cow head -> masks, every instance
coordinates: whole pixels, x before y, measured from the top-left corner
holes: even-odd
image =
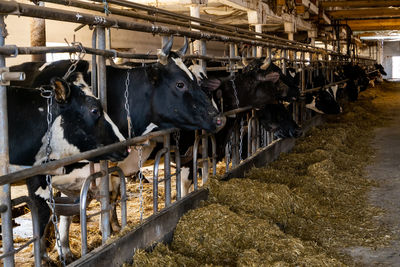
[[[281,69],[277,65],[273,64],[269,58],[259,58],[252,61],[244,68],[243,73],[251,72],[256,73],[256,78],[260,81],[271,80],[269,79],[274,72],[277,78],[273,81],[277,89],[277,97],[282,100],[289,101],[295,100],[300,96],[300,92],[299,88],[296,83],[295,77],[288,75],[284,75]]]
[[[381,74],[386,76],[387,74],[384,69],[384,67],[380,64],[375,63],[374,65],[375,67]]]
[[[282,138],[293,137],[297,137],[301,136],[302,132],[301,128],[300,128],[292,118],[291,114],[288,111],[283,104],[269,104],[257,111],[260,122],[266,130],[273,131],[275,137]]]
[[[320,90],[317,94],[316,96],[313,96],[311,102],[306,104],[306,108],[308,108],[322,114],[338,114],[342,112],[342,108],[340,106],[339,102],[337,101],[337,97],[338,85],[334,85],[336,86],[332,86],[329,88]],[[310,101],[305,101],[308,102]]]
[[[175,127],[181,128],[187,130],[204,129],[208,131],[214,131],[224,122],[205,94],[200,88],[194,75],[186,66],[183,62],[182,59],[189,45],[185,37],[185,43],[181,49],[175,52],[171,52],[172,43],[173,39],[171,38],[158,53],[159,57],[159,62],[147,69],[149,79],[157,92],[152,93],[158,98],[153,98],[153,112],[157,118],[153,118],[153,122],[162,128]]]
[[[99,100],[92,94],[89,87],[85,82],[81,73],[73,73],[66,81],[59,78],[52,78],[50,88],[54,93],[53,100],[53,112],[56,116],[51,127],[51,151],[50,159],[58,159],[82,152],[97,148],[117,142],[123,141],[124,138],[115,125],[104,111]],[[96,161],[102,159],[121,160],[128,155],[126,149],[122,149],[90,160]],[[46,154],[47,134],[42,139],[43,144],[36,157],[36,162],[43,162]]]

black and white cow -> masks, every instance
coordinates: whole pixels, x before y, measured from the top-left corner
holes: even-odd
[[[324,88],[320,90],[314,95],[308,94],[306,98],[306,108],[310,109],[318,113],[323,114],[338,114],[342,112],[342,107],[341,107],[337,98],[337,95],[339,87],[337,84],[328,88]]]
[[[124,69],[107,66],[107,93],[108,113],[123,134],[128,137],[128,125],[125,104],[125,91],[127,78],[129,79],[128,88],[130,113],[132,124],[132,136],[138,136],[143,135],[155,129],[165,129],[174,127],[188,130],[203,129],[210,131],[214,131],[221,126],[223,120],[199,86],[194,76],[183,63],[181,58],[185,53],[188,47],[187,43],[177,52],[171,51],[172,39],[159,51],[159,62],[136,68]],[[89,168],[86,164],[66,175],[58,176],[53,178],[53,185],[70,196],[79,196],[79,186],[89,174]],[[128,157],[118,164],[126,176],[136,174],[139,170],[138,165],[139,159],[137,150],[132,149]],[[72,256],[69,248],[68,235],[70,218],[62,218],[60,227],[62,231],[62,247],[63,253]],[[148,145],[143,147],[141,161],[145,161],[155,146],[155,142],[150,141]],[[112,221],[112,227],[114,231],[118,230],[118,225]],[[118,189],[118,185],[113,184],[110,188]]]
[[[66,81],[59,78],[52,78],[49,86],[43,86],[54,92],[52,109],[53,119],[51,127],[51,149],[50,160],[55,160],[106,145],[125,140],[117,127],[103,110],[100,101],[93,96],[81,73],[73,73]],[[46,113],[47,105],[39,90],[16,87],[7,87],[7,92],[9,131],[10,163],[18,165],[39,165],[46,161],[47,130]],[[35,176],[27,180],[28,191],[30,196],[38,207],[40,220],[40,236],[42,237],[50,216],[50,210],[46,201],[49,196],[45,176]],[[127,155],[127,149],[123,149],[90,160],[108,159],[115,161],[124,159]],[[42,241],[42,256],[46,257],[45,247]]]

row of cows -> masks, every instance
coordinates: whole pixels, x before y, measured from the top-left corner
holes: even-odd
[[[34,166],[47,161],[47,121],[47,101],[42,95],[43,90],[53,91],[51,138],[49,160],[55,160],[124,140],[130,136],[141,136],[151,131],[173,128],[181,128],[180,155],[187,154],[194,141],[194,136],[190,131],[202,129],[215,133],[217,141],[217,156],[220,161],[225,155],[225,148],[234,129],[243,118],[241,114],[225,117],[222,112],[242,107],[250,106],[256,109],[256,115],[264,128],[274,132],[276,137],[297,137],[301,135],[301,129],[292,118],[286,106],[297,101],[306,101],[306,107],[318,112],[328,114],[336,114],[342,112],[338,99],[339,93],[338,86],[324,87],[319,91],[304,95],[300,91],[299,71],[295,69],[288,69],[286,76],[281,69],[267,58],[256,59],[246,64],[241,72],[231,74],[205,73],[198,65],[187,66],[183,60],[188,46],[187,41],[179,51],[171,51],[172,37],[158,53],[159,62],[133,68],[107,66],[107,114],[103,109],[99,100],[91,92],[90,84],[89,63],[83,60],[79,61],[75,71],[66,78],[62,78],[71,65],[71,61],[60,61],[49,64],[42,62],[30,62],[11,67],[9,71],[24,71],[28,78],[24,81],[12,83],[7,89],[10,159],[10,164]],[[83,180],[90,174],[88,162],[80,162],[63,168],[61,174],[53,177],[53,186],[68,196],[78,199]],[[380,77],[377,73],[370,77],[361,67],[349,63],[336,71],[335,80],[348,79],[340,94],[353,101],[368,81]],[[40,218],[40,234],[43,238],[51,213],[47,203],[49,196],[45,176],[36,176],[27,180],[29,195],[38,207]],[[126,176],[134,175],[139,171],[137,150],[122,149],[90,160],[96,162],[103,159],[117,161]],[[62,251],[68,260],[73,258],[68,242],[68,233],[70,218],[61,216],[60,222]],[[182,162],[182,194],[187,194],[193,178],[192,162],[190,157]],[[306,80],[308,87],[326,86],[327,80],[320,71],[316,76],[312,69],[308,68],[306,78],[315,76],[313,80]],[[142,160],[147,160],[156,146],[155,140],[143,148]],[[111,212],[112,227],[115,232],[119,228],[115,210]],[[118,187],[118,180],[112,180],[110,188],[113,198]],[[127,112],[124,107],[127,100],[132,127],[128,127]],[[43,259],[47,259],[46,249],[43,242],[41,252]],[[379,72],[385,74],[381,66],[375,65]],[[97,198],[97,191],[93,188],[92,197]],[[320,80],[320,84],[311,83]]]

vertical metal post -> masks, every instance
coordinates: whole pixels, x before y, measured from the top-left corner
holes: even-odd
[[[94,53],[92,56],[92,64],[91,81],[92,91],[95,96],[98,96],[97,76],[97,62],[96,57],[97,57]],[[97,31],[95,27],[92,34],[92,48],[96,49],[97,45]]]
[[[104,244],[110,235],[110,209],[109,186],[108,161],[100,161],[101,169],[106,175],[102,177],[100,182],[101,208],[102,211],[101,216],[102,241]],[[98,56],[98,89],[99,97],[101,101],[104,111],[107,111],[107,104],[106,71],[106,59],[102,56]],[[97,32],[98,48],[101,49],[106,49],[105,27],[96,27]]]
[[[286,76],[287,72],[287,51],[285,48],[283,51],[283,57],[282,64],[283,74],[285,74]]]
[[[209,174],[209,170],[208,153],[208,139],[207,132],[204,130],[202,130],[202,171],[202,181],[203,185],[207,182]]]
[[[6,86],[0,86],[0,175],[4,175],[8,173],[9,159],[8,127],[7,106],[7,95]],[[7,206],[7,210],[3,213],[1,213],[2,235],[2,239],[3,253],[11,253],[14,249],[13,243],[12,222],[12,217],[11,210],[12,212],[11,201],[11,188],[10,184],[5,184],[7,185],[3,185],[0,191],[0,204]],[[4,258],[3,262],[4,266],[14,266],[14,254]],[[4,46],[6,34],[3,30],[5,30],[5,26],[0,28],[0,46]],[[0,67],[5,67],[5,57],[0,55]],[[0,24],[4,26],[4,16],[0,16]]]
[[[6,86],[0,86],[0,175],[4,175],[8,173],[9,161],[8,118],[7,115],[7,97]],[[2,238],[3,254],[13,252],[14,248],[13,241],[12,222],[11,191],[11,187],[9,183],[1,187],[0,194],[0,204],[7,206],[7,210],[3,213],[1,213]],[[6,37],[4,17],[2,14],[0,17],[0,26],[0,46],[4,46]],[[3,263],[4,267],[9,267],[14,266],[14,255],[11,255],[4,258]],[[0,67],[5,67],[5,57],[0,54]]]
[[[164,144],[164,148],[168,149],[167,150],[164,155],[164,177],[165,195],[165,207],[167,207],[171,205],[171,181],[170,162],[170,134],[166,134],[163,138]]]
[[[256,57],[261,57],[262,55],[262,46],[258,46],[256,49]],[[262,33],[262,24],[256,24],[255,27],[255,32],[260,33]],[[257,35],[256,34],[256,38],[262,38],[261,36]]]
[[[208,158],[208,139],[206,131],[202,130],[202,180],[203,186],[208,179],[208,174],[209,166],[207,158]],[[193,48],[192,53],[198,54],[201,55],[206,55],[206,45],[205,41],[200,40],[196,40],[193,44]],[[190,15],[193,17],[200,18],[200,6],[199,4],[195,4],[190,6]],[[200,65],[201,65],[204,70],[206,69],[206,64],[204,60],[199,60]],[[191,23],[194,24],[198,24],[200,23],[194,22]],[[191,29],[194,31],[198,31],[199,30]]]

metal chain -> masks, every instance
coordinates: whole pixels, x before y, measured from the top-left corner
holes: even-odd
[[[231,160],[231,154],[233,138],[233,134],[231,134],[229,141],[228,140],[226,147],[227,145],[226,156],[225,154],[226,162],[226,172],[228,172],[229,168],[229,164]]]
[[[142,170],[142,151],[143,147],[140,145],[137,147],[136,148],[138,152],[139,162],[138,160],[139,176],[139,197],[140,205],[139,209],[140,213],[140,221],[142,224],[143,220],[143,215],[144,211],[143,206],[143,178],[141,168]]]
[[[239,158],[241,162],[243,160],[242,157],[243,140],[244,134],[244,121],[242,117],[240,124],[240,135],[239,152]],[[248,125],[248,127],[251,127],[251,125]]]
[[[133,130],[131,118],[130,114],[129,95],[130,76],[130,72],[128,69],[127,72],[125,84],[125,90],[124,94],[125,100],[125,105],[124,105],[126,113],[128,126],[128,137],[131,138],[132,136],[132,132],[133,132],[133,136],[135,135],[133,131]]]
[[[47,185],[49,189],[49,197],[48,204],[50,208],[52,213],[51,220],[54,226],[55,235],[56,239],[56,244],[59,249],[59,259],[62,264],[62,266],[66,266],[65,258],[63,254],[61,245],[60,234],[58,228],[58,220],[57,216],[55,212],[55,201],[53,196],[52,179],[51,175],[47,174],[46,179]],[[41,96],[47,99],[47,115],[46,119],[48,128],[47,129],[47,133],[46,158],[46,162],[50,162],[50,157],[52,152],[51,143],[52,134],[51,127],[53,120],[52,110],[53,100],[53,96],[54,92],[51,90],[47,90],[40,88],[41,92]]]
[[[175,139],[176,145],[177,153],[179,153],[179,146],[180,134],[180,130],[177,130],[177,131],[173,133],[174,141]]]
[[[101,1],[103,2],[105,16],[106,14],[107,16],[112,12],[109,10],[109,6],[106,0]]]
[[[237,108],[239,108],[239,100],[238,98],[236,86],[234,80],[235,80],[235,76],[233,76],[230,80],[232,83],[232,85],[234,93],[236,104]]]
[[[78,52],[77,59],[75,60],[71,58],[70,59],[71,63],[72,63],[63,77],[64,81],[65,80],[76,70],[77,65],[82,58],[86,55],[86,52],[82,44],[83,43],[77,42],[74,42],[70,43],[74,46],[78,46],[76,47],[80,48],[80,51]]]

